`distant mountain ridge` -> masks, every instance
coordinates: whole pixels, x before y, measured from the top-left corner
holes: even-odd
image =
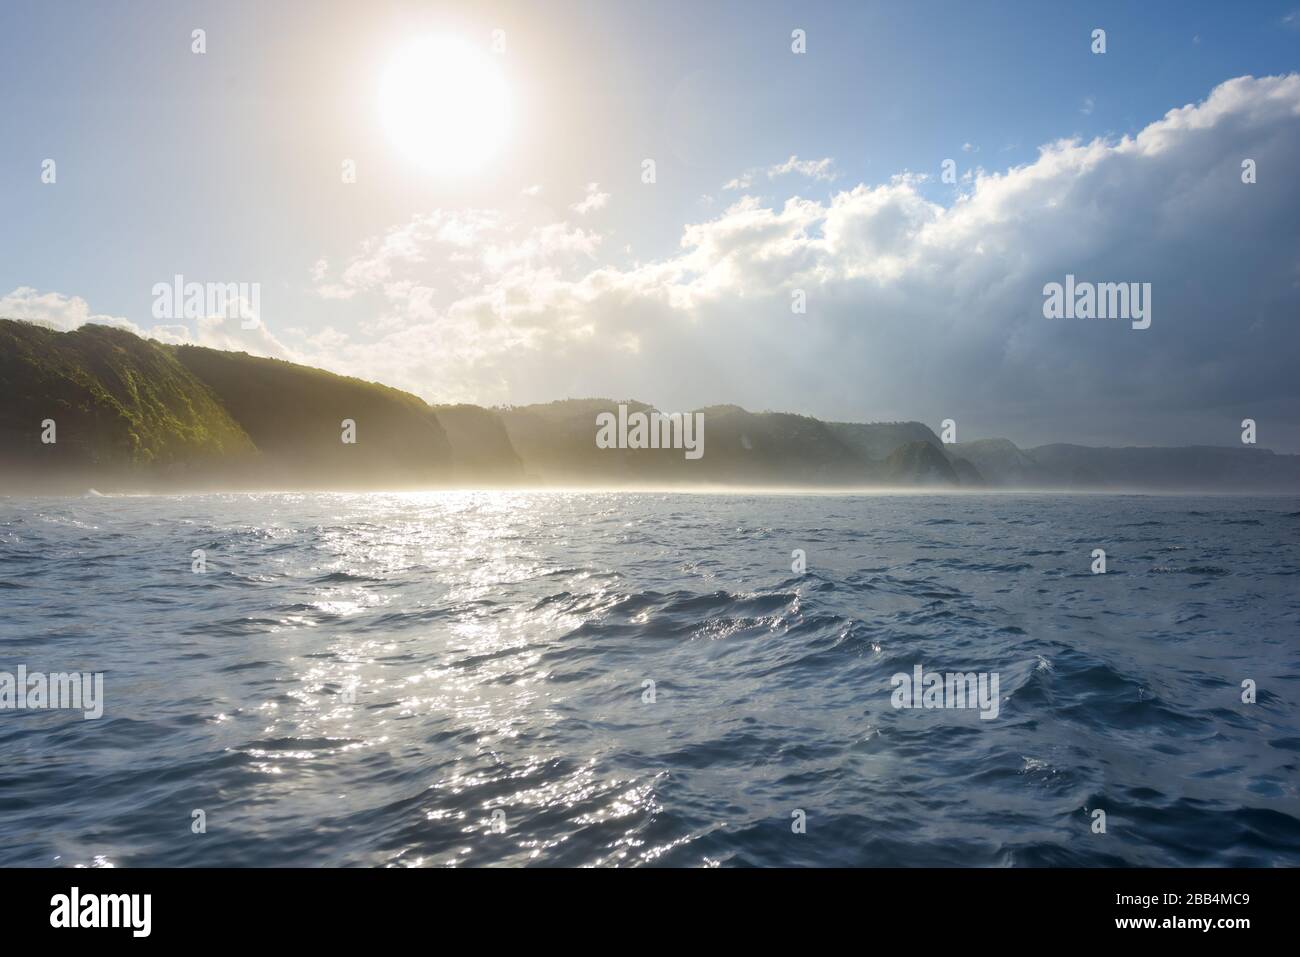
[[[280,360],[191,346],[169,346],[111,327],[91,324],[63,333],[42,324],[0,319],[0,493],[243,488],[323,489],[549,485],[617,487],[736,486],[779,488],[939,487],[944,488],[1179,489],[1215,491],[1300,491],[1300,457],[1251,448],[1093,448],[1060,444],[1021,450],[1005,438],[946,445],[921,422],[846,423],[781,412],[753,413],[733,404],[700,408],[704,422],[704,456],[692,461],[679,448],[599,448],[595,442],[597,416],[603,412],[651,412],[654,407],[632,399],[576,399],[490,409],[468,404],[432,406],[402,390]],[[44,423],[53,420],[55,442],[43,442]],[[355,444],[344,441],[346,419],[354,428]]]

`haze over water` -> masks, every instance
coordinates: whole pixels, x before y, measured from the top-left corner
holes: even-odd
[[[0,500],[0,670],[104,671],[104,718],[65,711],[0,712],[0,865],[1126,865],[1300,865],[1300,647],[1300,504],[1292,497],[1005,494],[950,496],[463,492],[418,494],[280,494]],[[1000,712],[893,709],[890,677],[920,664],[927,670],[999,673]],[[1107,574],[1091,574],[1092,549],[1107,550]],[[1107,811],[1107,833],[1091,833],[1093,810]],[[1242,703],[1242,680],[1257,682],[1258,702]],[[806,551],[807,573],[792,572],[792,550]],[[193,810],[206,812],[206,834],[191,833]],[[192,572],[193,549],[206,552],[207,572]],[[793,811],[806,812],[807,833],[792,833]]]

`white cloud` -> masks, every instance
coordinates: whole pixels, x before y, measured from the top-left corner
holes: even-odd
[[[601,192],[598,183],[593,182],[587,184],[585,198],[570,208],[574,211],[582,215],[604,208],[610,197],[609,193]]]
[[[829,158],[814,160],[800,160],[793,154],[786,162],[773,167],[768,170],[769,179],[793,173],[801,175],[811,179],[828,181],[835,179],[837,174],[833,170],[833,161]]]
[[[148,336],[162,343],[175,345],[186,344],[195,344],[194,339],[188,327],[182,324],[171,324],[169,325],[155,325],[148,332]]]
[[[1131,137],[1047,143],[1032,162],[999,171],[973,170],[952,201],[936,202],[924,177],[904,172],[877,186],[858,182],[821,199],[744,197],[683,226],[678,250],[655,260],[627,264],[625,242],[521,202],[525,210],[433,210],[361,243],[349,258],[317,262],[311,276],[320,295],[348,296],[370,318],[359,332],[326,325],[285,339],[298,360],[409,389],[433,400],[491,403],[589,395],[636,396],[676,409],[724,401],[843,418],[957,418],[963,435],[1007,434],[1018,441],[1232,442],[1232,425],[1247,416],[1270,422],[1269,442],[1300,446],[1300,387],[1292,369],[1300,344],[1295,318],[1300,297],[1300,183],[1290,174],[1300,163],[1300,75],[1225,81],[1202,102],[1175,108]],[[1042,319],[1042,287],[1068,273],[1085,280],[1152,282],[1154,322],[1142,333],[1120,324]],[[64,324],[98,320],[82,300],[24,289],[0,300],[0,314],[20,308]],[[272,337],[255,343],[201,323],[192,335],[210,344],[282,355],[289,348]],[[831,163],[791,160],[751,172],[756,177],[833,175]],[[1259,183],[1241,184],[1242,158],[1257,161]],[[795,288],[807,294],[807,315],[790,313]],[[155,327],[154,335],[182,336],[184,327]]]
[[[263,322],[250,329],[246,329],[237,317],[212,316],[197,319],[191,340],[192,344],[218,349],[247,352],[254,355],[295,360],[299,358],[296,352],[289,349],[272,334]]]
[[[374,291],[386,291],[389,325],[368,342],[335,343],[334,365],[436,397],[525,402],[569,395],[637,395],[678,408],[720,400],[829,415],[938,419],[959,413],[973,435],[1004,429],[1037,440],[1130,436],[1158,444],[1206,440],[1211,407],[1240,421],[1236,406],[1297,397],[1290,363],[1298,343],[1293,321],[1300,278],[1295,222],[1300,220],[1300,188],[1289,174],[1300,159],[1300,76],[1226,81],[1199,104],[1179,107],[1130,138],[1051,142],[1032,163],[999,172],[976,170],[951,206],[926,198],[922,177],[903,174],[882,185],[856,184],[819,201],[793,197],[772,204],[749,196],[684,229],[677,254],[627,267],[599,263],[602,235],[571,226],[492,219],[461,262],[448,263],[440,230],[420,229],[412,246],[372,241],[345,274],[370,275],[365,257],[383,257],[389,270]],[[1152,281],[1154,309],[1152,329],[1042,319],[1042,286],[1070,274],[1098,281]],[[418,317],[392,284],[399,277],[439,289]],[[1257,160],[1260,184],[1243,186],[1238,171],[1243,155]],[[808,315],[791,315],[789,293],[798,287],[808,294]]]
[[[101,324],[123,329],[136,335],[168,344],[192,344],[282,358],[293,358],[294,354],[260,323],[253,329],[243,329],[240,319],[216,316],[197,319],[194,330],[184,324],[156,324],[146,328],[122,317],[92,313],[86,301],[82,297],[52,291],[44,293],[30,287],[20,287],[0,298],[0,318],[22,319],[41,323],[62,331],[70,331],[86,324]]]
[[[27,320],[46,324],[61,330],[70,330],[90,322],[116,326],[141,334],[139,328],[124,318],[92,313],[88,304],[83,298],[55,292],[41,292],[31,287],[22,286],[0,298],[0,317]]]
[[[758,177],[763,176],[770,181],[786,175],[797,174],[816,181],[833,181],[838,175],[834,170],[834,162],[830,157],[814,160],[800,160],[796,155],[792,155],[785,162],[762,168],[755,167],[748,170],[724,184],[723,190],[742,190],[751,188]]]

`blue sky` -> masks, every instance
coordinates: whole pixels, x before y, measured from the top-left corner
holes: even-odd
[[[992,243],[928,220],[971,199],[980,177],[1034,169],[1045,143],[1118,144],[1236,77],[1285,77],[1300,68],[1300,3],[1115,3],[509,3],[8,3],[0,17],[0,211],[0,313],[58,322],[112,321],[160,336],[284,356],[408,388],[434,401],[527,402],[568,396],[633,395],[669,408],[727,402],[857,420],[958,417],[964,438],[1001,434],[1021,443],[1231,444],[1240,417],[1260,418],[1261,445],[1300,450],[1300,401],[1273,362],[1300,339],[1274,316],[1296,305],[1296,116],[1251,107],[1291,93],[1259,85],[1222,99],[1214,144],[1188,126],[1186,156],[1106,154],[1104,175],[1082,152],[1056,171],[1049,204],[1080,205],[1050,222],[999,200],[992,181],[981,200]],[[453,35],[487,51],[492,29],[505,30],[506,51],[494,57],[512,99],[504,146],[468,174],[431,174],[397,152],[377,120],[376,91],[386,63],[412,36]],[[1153,280],[1158,311],[1151,331],[1043,326],[1038,288],[1070,271],[1101,281]],[[254,337],[216,324],[154,319],[152,287],[178,273],[195,281],[260,283],[262,326]],[[1241,211],[1239,184],[1222,177],[1223,200],[1206,199],[1206,171],[1226,169],[1228,152],[1259,148],[1272,160]],[[789,289],[807,290],[808,315],[790,316]],[[946,158],[969,177],[955,186],[938,181]],[[357,161],[358,182],[340,184],[342,159]],[[1093,28],[1106,29],[1107,53],[1089,52]],[[57,160],[57,183],[40,182],[43,159]],[[206,30],[207,53],[191,53],[192,29]],[[807,53],[790,52],[794,28],[806,30]],[[645,158],[656,160],[655,184],[640,181]],[[1242,234],[1229,251],[1218,247],[1238,224]],[[926,258],[937,242],[956,258]],[[982,262],[978,275],[952,264]]]

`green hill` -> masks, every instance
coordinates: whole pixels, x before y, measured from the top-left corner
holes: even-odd
[[[523,464],[511,441],[501,417],[493,411],[474,405],[434,405],[433,411],[445,431],[451,447],[452,471],[457,478],[482,481],[494,484],[519,481],[523,472]]]
[[[44,478],[65,479],[76,484],[84,477],[128,481],[147,476],[202,481],[206,475],[242,465],[256,453],[253,441],[213,392],[166,348],[127,332],[102,325],[87,325],[71,332],[58,332],[36,324],[0,319],[0,469],[14,479],[41,482]],[[42,443],[43,421],[54,421],[54,443]]]
[[[449,480],[452,455],[446,433],[433,410],[418,397],[393,388],[279,360],[192,346],[169,347],[180,364],[210,388],[259,449],[258,481],[280,487],[420,486]],[[343,420],[355,423],[355,443],[343,442]]]
[[[864,486],[928,481],[944,457],[932,432],[919,423],[868,425],[823,422],[808,416],[774,412],[753,413],[732,404],[697,410],[705,418],[703,457],[687,458],[683,449],[602,449],[595,444],[597,413],[617,411],[619,400],[570,400],[493,410],[471,405],[430,406],[414,395],[382,385],[280,360],[193,346],[170,346],[97,324],[62,333],[38,324],[0,321],[0,386],[6,399],[1,419],[0,490],[60,491],[234,487],[305,488],[385,488],[515,484],[636,485],[670,484]],[[934,445],[933,454],[889,458],[891,451],[911,441]],[[57,443],[40,443],[41,421],[55,419]],[[646,403],[622,400],[630,412],[652,412]],[[343,441],[345,419],[355,424],[355,443]]]
[[[960,484],[958,473],[942,450],[923,440],[918,440],[901,446],[890,453],[885,464],[885,474],[889,483],[894,485],[955,486]]]
[[[928,443],[938,449],[943,449],[941,440],[930,428],[919,422],[905,422],[857,423],[833,422],[826,423],[829,429],[847,445],[869,461],[884,462],[893,451],[908,443],[920,441]]]
[[[629,414],[652,411],[652,406],[634,400],[584,399],[499,409],[511,442],[523,458],[529,478],[542,483],[632,485],[699,483],[717,485],[859,487],[883,484],[915,484],[929,479],[934,457],[909,456],[886,466],[889,453],[913,440],[933,439],[933,451],[954,485],[958,481],[937,437],[920,423],[865,425],[825,422],[809,416],[775,412],[752,413],[736,405],[715,405],[690,412],[704,416],[704,455],[696,460],[686,458],[682,449],[601,449],[595,445],[596,417],[602,413],[616,414],[621,403]],[[964,462],[966,476],[972,484],[980,482],[977,471]]]
[[[809,416],[718,405],[686,413],[703,416],[703,456],[690,458],[683,448],[602,448],[597,445],[598,415],[655,411],[643,401],[596,398],[492,409],[471,405],[429,405],[417,396],[394,388],[280,360],[193,346],[168,346],[96,323],[64,333],[37,323],[0,319],[0,493],[109,491],[154,491],[232,488],[339,489],[514,485],[831,487],[926,486],[1294,491],[1300,487],[1300,457],[1253,448],[1213,447],[1112,449],[1053,444],[1024,450],[1001,438],[945,445],[920,422],[864,423],[826,422]],[[41,441],[46,421],[54,422],[55,443]],[[344,442],[345,419],[355,427],[355,442]]]
[[[488,410],[447,409],[461,435],[465,458],[459,471],[444,427],[435,411],[417,397],[393,388],[278,360],[191,346],[170,346],[94,323],[66,333],[33,323],[0,319],[0,491],[81,492],[87,488],[149,490],[243,487],[299,488],[422,487],[445,484],[474,472],[516,476],[520,466],[499,422]],[[42,421],[55,421],[54,444],[42,443]],[[355,422],[355,443],[343,442],[343,420]]]

